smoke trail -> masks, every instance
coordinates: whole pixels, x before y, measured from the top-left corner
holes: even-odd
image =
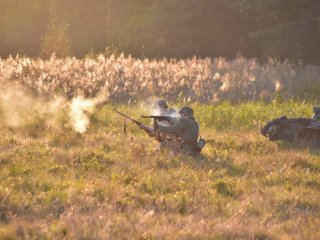
[[[97,105],[105,102],[108,97],[103,88],[100,94],[95,98],[87,99],[81,96],[76,97],[68,102],[64,97],[58,96],[52,96],[49,100],[40,96],[34,96],[20,85],[9,82],[2,78],[0,78],[0,114],[1,118],[0,120],[1,124],[15,128],[23,127],[28,122],[37,121],[36,116],[41,118],[45,122],[47,126],[60,127],[59,122],[61,116],[67,109],[69,120],[74,130],[80,133],[85,133],[90,123],[90,116],[94,111]]]
[[[81,96],[78,97],[74,98],[73,98],[70,104],[70,113],[71,123],[75,130],[76,131],[80,133],[85,133],[90,123],[90,119],[88,115],[92,113],[94,109],[95,103],[95,101],[91,99],[86,99]]]
[[[155,106],[156,101],[160,99],[162,99],[161,98],[154,96],[148,98],[143,102],[141,104],[141,108],[143,112],[146,112],[146,115],[163,116],[167,116],[172,118],[172,123],[171,123],[164,121],[158,122],[159,125],[168,126],[172,125],[173,123],[177,121],[177,120],[180,116],[178,112],[178,108],[175,106],[169,104],[171,103],[168,103],[169,107],[170,108],[166,111],[161,110],[159,107]]]
[[[1,120],[4,125],[16,128],[21,126],[29,115],[30,112],[37,112],[41,111],[42,105],[34,101],[33,97],[26,94],[24,92],[19,85],[5,83],[5,79],[0,79],[0,86],[1,90],[0,94],[1,116]]]
[[[74,130],[80,133],[85,133],[90,123],[90,117],[93,113],[97,107],[97,106],[102,105],[107,102],[109,96],[106,92],[104,88],[103,88],[100,93],[96,98],[85,98],[82,96],[78,96],[72,99],[70,105],[69,103],[70,110],[70,114],[69,114],[72,126],[73,126]]]

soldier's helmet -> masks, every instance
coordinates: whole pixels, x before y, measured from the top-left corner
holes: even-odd
[[[185,114],[191,116],[193,116],[194,112],[192,108],[187,106],[183,106],[179,111],[180,114]]]
[[[320,107],[318,106],[314,107],[313,108],[313,112],[315,115],[319,115],[320,113]]]
[[[287,120],[289,118],[285,115],[282,115],[277,119],[282,120]]]
[[[313,114],[311,118],[319,118],[320,116],[320,107],[319,106],[315,106],[314,108],[313,106]]]
[[[165,100],[161,99],[159,100],[157,100],[154,104],[154,108],[168,108],[168,106]]]

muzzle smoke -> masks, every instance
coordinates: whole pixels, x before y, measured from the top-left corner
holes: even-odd
[[[79,96],[72,99],[69,105],[70,111],[69,115],[70,117],[71,123],[75,131],[79,132],[80,133],[85,133],[90,123],[90,115],[92,115],[96,109],[98,107],[104,104],[107,100],[109,96],[108,95],[104,89],[102,89],[100,94],[95,98],[84,98],[83,96]]]
[[[84,99],[84,98],[80,96],[73,99],[72,100],[70,104],[70,113],[71,123],[75,131],[79,132],[80,133],[85,133],[90,123],[90,119],[88,115],[92,114],[95,105],[94,100],[88,99]]]
[[[90,117],[94,112],[97,105],[105,102],[107,98],[105,94],[100,94],[99,97],[87,99],[82,96],[78,96],[68,101],[62,97],[53,97],[48,100],[40,97],[36,97],[26,91],[23,87],[16,84],[5,82],[4,79],[0,79],[1,94],[0,95],[0,117],[1,115],[0,123],[6,126],[17,128],[24,126],[27,122],[34,121],[35,117],[43,119],[48,126],[57,126],[59,123],[58,116],[66,110],[68,111],[69,122],[74,130],[80,133],[85,133],[87,130],[90,123]]]

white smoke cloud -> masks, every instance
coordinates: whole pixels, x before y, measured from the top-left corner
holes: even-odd
[[[71,123],[75,131],[79,132],[80,133],[85,133],[90,123],[90,117],[96,109],[98,107],[102,105],[108,101],[109,95],[107,94],[106,93],[105,89],[102,89],[99,95],[95,98],[85,98],[81,95],[76,97],[72,99],[69,105],[70,111],[69,115],[70,117]]]
[[[109,98],[102,89],[101,93],[95,98],[86,99],[82,96],[78,96],[72,99],[68,102],[64,97],[58,96],[54,96],[48,99],[33,96],[29,93],[21,86],[12,82],[5,81],[5,79],[0,79],[0,111],[1,117],[0,122],[5,126],[16,128],[23,126],[28,120],[35,116],[38,116],[45,120],[48,125],[55,126],[57,125],[59,113],[61,113],[67,109],[71,124],[74,130],[80,133],[85,133],[90,123],[90,116],[94,111],[98,104],[103,104]]]
[[[75,98],[73,98],[70,104],[70,113],[71,123],[76,132],[83,133],[85,133],[90,123],[90,119],[88,115],[92,113],[94,109],[95,103],[95,101],[91,99],[86,99],[81,96]]]

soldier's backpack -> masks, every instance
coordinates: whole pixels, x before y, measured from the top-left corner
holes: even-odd
[[[196,149],[196,151],[200,153],[203,148],[206,144],[206,140],[202,138],[201,139],[201,135],[199,135],[199,141],[197,141],[196,145],[195,143]]]

